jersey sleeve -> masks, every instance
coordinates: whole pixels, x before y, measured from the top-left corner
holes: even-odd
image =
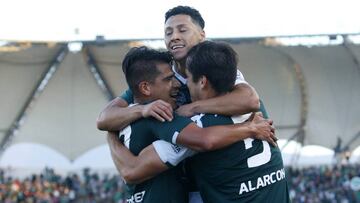
[[[178,145],[172,144],[168,142],[162,140],[158,140],[152,143],[156,151],[163,163],[170,167],[176,166],[179,163],[186,158],[198,153],[188,148]]]
[[[128,104],[134,103],[134,100],[132,91],[129,89],[128,89],[119,97],[125,100]]]
[[[259,110],[262,114],[265,119],[268,119],[269,117],[268,113],[262,100],[260,98],[260,110]]]
[[[193,121],[189,118],[184,117],[180,116],[175,113],[174,112],[174,117],[172,121],[169,121],[161,122],[152,117],[150,120],[150,124],[149,126],[152,131],[152,132],[158,139],[163,140],[164,140],[171,143],[176,144],[176,139],[180,132],[187,126]]]
[[[241,70],[237,70],[236,81],[235,80],[235,85],[242,84],[248,84],[245,80],[243,74],[239,71]]]

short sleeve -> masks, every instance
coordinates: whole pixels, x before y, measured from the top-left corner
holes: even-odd
[[[262,100],[260,98],[260,110],[259,110],[262,114],[265,119],[268,119],[269,117],[269,116],[266,109],[264,104]]]
[[[153,145],[162,162],[171,167],[175,166],[179,163],[186,158],[198,153],[188,148],[178,145],[172,144],[168,142],[162,140],[158,140],[154,142],[153,141]]]
[[[128,104],[134,103],[134,100],[132,91],[129,89],[128,89],[119,97],[125,100]]]
[[[171,143],[176,144],[176,139],[177,137],[183,129],[191,123],[193,121],[189,118],[184,117],[180,116],[175,113],[174,112],[174,117],[172,121],[168,121],[162,122],[159,121],[154,118],[150,118],[150,125],[149,125],[152,132],[158,139],[163,140],[164,140]]]
[[[235,80],[235,85],[242,84],[248,84],[245,80],[243,74],[239,71],[241,70],[237,70],[236,81]]]

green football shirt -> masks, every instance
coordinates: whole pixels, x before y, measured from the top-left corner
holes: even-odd
[[[129,195],[127,198],[127,203],[152,203],[156,202],[173,203],[182,203],[187,202],[187,194],[184,188],[184,186],[181,180],[181,170],[177,167],[173,167],[149,180],[139,184],[133,185],[127,185]],[[162,139],[170,142],[174,134],[177,134],[190,123],[192,122],[189,118],[180,117],[175,115],[172,122],[160,122],[152,118],[144,118],[134,122],[119,133],[120,139],[124,139],[124,144],[134,155],[138,155],[141,151],[143,149],[157,140]],[[176,145],[172,145],[172,149],[176,151],[178,147]]]
[[[290,202],[285,172],[280,151],[278,147],[271,146],[265,141],[248,138],[222,149],[210,152],[200,153],[192,157],[189,164],[191,172],[199,189],[204,202],[207,203],[230,203],[245,202],[262,203],[266,202],[273,203],[285,203]],[[237,119],[225,116],[206,114],[197,119],[199,125],[203,127],[218,125],[225,125],[237,123]]]

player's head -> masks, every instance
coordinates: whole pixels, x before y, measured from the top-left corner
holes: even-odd
[[[186,72],[188,79],[187,84],[193,101],[205,99],[229,92],[233,89],[235,83],[237,71],[237,53],[227,44],[219,42],[204,41],[195,46],[189,51],[186,63]]]
[[[126,78],[129,87],[134,94],[134,98],[138,101],[135,102],[149,102],[157,99],[161,99],[172,104],[175,108],[175,98],[177,94],[178,90],[179,84],[174,78],[174,74],[171,69],[170,65],[171,57],[168,52],[163,52],[152,49],[151,49],[144,46],[140,47],[135,47],[130,50],[126,55],[124,59],[122,64],[122,68]]]
[[[164,35],[165,43],[167,48],[173,56],[176,61],[186,60],[186,57],[189,50],[194,46],[205,39],[205,34],[204,29],[205,23],[200,13],[196,9],[186,6],[178,6],[171,9],[166,12],[165,17]]]

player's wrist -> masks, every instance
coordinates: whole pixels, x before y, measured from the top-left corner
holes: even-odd
[[[136,114],[140,117],[139,118],[143,117],[145,117],[143,118],[148,117],[145,106],[147,105],[136,104],[138,105],[134,106],[135,110],[134,108],[135,114]]]
[[[205,112],[204,112],[202,108],[201,103],[200,101],[195,101],[189,104],[190,106],[190,111],[194,114],[207,113]]]
[[[253,122],[248,121],[244,123],[246,126],[248,131],[249,137],[249,138],[253,138],[255,139],[257,135],[258,132],[256,127],[255,126]]]

